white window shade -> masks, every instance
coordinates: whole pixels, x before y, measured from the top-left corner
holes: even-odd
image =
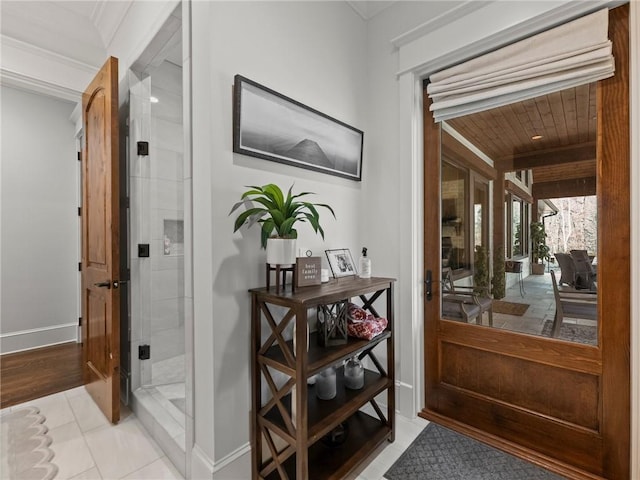
[[[594,13],[434,74],[430,78],[427,92],[432,101],[431,109],[436,122],[486,110],[610,77],[614,74],[615,68],[611,43],[608,37],[608,10],[604,9]]]

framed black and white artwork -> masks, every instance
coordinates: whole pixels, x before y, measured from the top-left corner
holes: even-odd
[[[361,181],[363,138],[363,132],[355,128],[242,76],[236,74],[234,85],[234,110],[233,151],[238,153],[351,179],[357,181]]]

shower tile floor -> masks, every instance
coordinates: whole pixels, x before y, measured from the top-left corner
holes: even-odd
[[[134,409],[137,415],[155,439],[163,448],[167,455],[184,475],[185,470],[184,466],[186,446],[185,427],[186,422],[185,407],[186,403],[185,376],[185,359],[184,354],[152,363],[152,385],[143,386],[134,392]]]

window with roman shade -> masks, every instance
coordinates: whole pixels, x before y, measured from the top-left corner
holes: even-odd
[[[426,91],[432,100],[430,108],[437,122],[494,108],[557,91],[608,78],[614,74],[615,68],[611,42],[608,38],[608,10],[604,9],[591,14],[431,75]]]

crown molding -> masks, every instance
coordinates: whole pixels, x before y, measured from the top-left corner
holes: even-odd
[[[72,102],[80,102],[82,98],[82,92],[21,74],[17,72],[11,71],[4,68],[0,68],[0,84],[39,94],[45,95]]]
[[[118,30],[123,22],[133,3],[131,0],[114,2],[112,1],[102,0],[97,4],[96,9],[92,15],[91,20],[98,30],[105,46],[108,50]]]
[[[94,74],[98,71],[99,67],[85,63],[43,48],[38,47],[20,40],[0,34],[0,44],[2,44],[2,48],[13,48],[24,52],[33,55],[46,59],[48,61],[54,61],[65,66],[75,69]]]
[[[392,39],[391,43],[397,48],[441,28],[458,19],[475,11],[480,9],[493,2],[491,1],[468,0],[459,5],[404,33]]]
[[[347,0],[346,2],[363,20],[367,21],[379,14],[379,13],[393,5],[397,1],[367,0]]]

